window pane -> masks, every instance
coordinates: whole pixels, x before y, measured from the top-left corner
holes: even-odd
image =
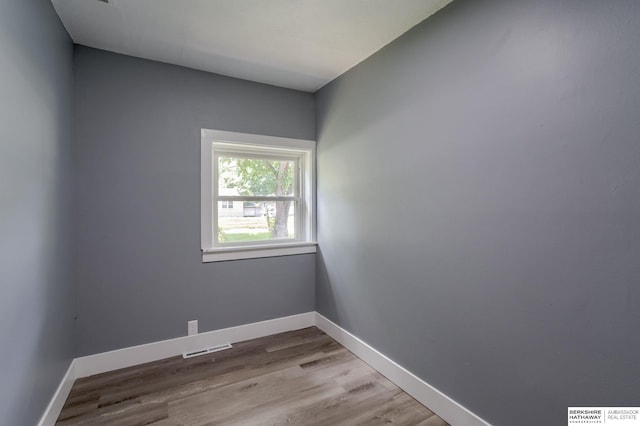
[[[218,159],[218,193],[222,196],[295,196],[295,182],[296,160],[278,160],[255,158],[249,158],[220,155]]]
[[[243,242],[283,239],[296,239],[296,234],[295,211],[298,203],[291,201],[272,201],[270,202],[234,202],[234,209],[218,209],[218,239],[220,243]]]

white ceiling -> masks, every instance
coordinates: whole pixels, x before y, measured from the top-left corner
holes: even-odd
[[[313,92],[363,60],[450,2],[452,0],[110,0],[106,3],[100,0],[51,0],[63,23],[75,43],[129,55],[274,85]]]

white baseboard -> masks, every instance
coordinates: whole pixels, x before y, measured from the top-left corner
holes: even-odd
[[[40,426],[53,426],[55,423],[62,409],[71,389],[75,379],[75,360],[72,360],[66,373],[63,377],[46,409],[41,418],[38,424]]]
[[[75,379],[179,355],[200,348],[238,342],[304,328],[315,325],[420,402],[453,426],[491,426],[487,422],[416,376],[357,337],[342,328],[317,312],[309,312],[301,314],[285,317],[218,330],[121,349],[74,359],[52,398],[40,421],[39,426],[53,426],[61,411]]]
[[[399,387],[453,426],[490,426],[490,424],[463,406],[447,396],[412,373],[366,343],[320,314],[316,312],[315,317],[316,326],[383,375]]]
[[[74,359],[53,396],[38,425],[43,426],[53,426],[59,415],[68,396],[75,379],[170,357],[204,347],[210,347],[226,343],[234,343],[284,332],[315,326],[315,311],[301,314],[285,317],[218,330],[121,349]]]
[[[295,330],[315,325],[315,312],[306,313],[228,328],[136,346],[83,357],[77,358],[75,368],[77,378],[83,377],[154,361],[209,347],[230,343],[234,343],[288,331]]]

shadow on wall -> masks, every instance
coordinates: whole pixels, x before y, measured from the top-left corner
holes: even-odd
[[[332,285],[322,252],[322,250],[319,245],[316,255],[316,288],[315,290],[316,310],[329,319],[337,323],[344,324],[340,321],[344,319],[340,317],[336,304],[336,301]]]

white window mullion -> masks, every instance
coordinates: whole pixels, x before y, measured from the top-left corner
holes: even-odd
[[[265,196],[252,196],[230,195],[221,196],[223,195],[217,197],[217,201],[264,201],[268,202],[275,201],[296,201],[301,198],[294,196],[275,196],[271,197]]]

